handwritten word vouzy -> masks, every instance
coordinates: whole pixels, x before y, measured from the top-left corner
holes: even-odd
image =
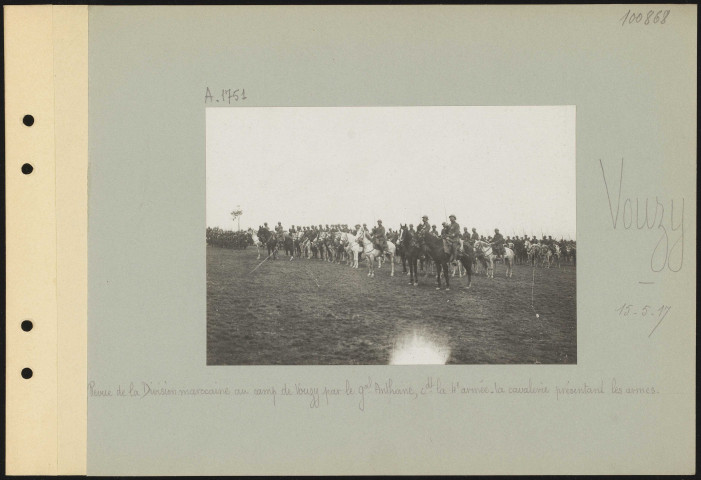
[[[621,158],[619,178],[609,178],[606,174],[603,162],[599,160],[602,172],[603,184],[608,201],[612,226],[613,230],[641,230],[654,231],[656,242],[651,245],[650,267],[653,272],[661,272],[666,269],[672,272],[679,272],[683,266],[684,248],[684,197],[676,198],[660,196],[642,198],[628,194],[624,194],[624,162]],[[618,192],[613,190],[618,183]]]

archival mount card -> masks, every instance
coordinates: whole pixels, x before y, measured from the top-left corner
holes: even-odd
[[[683,5],[573,6],[5,7],[7,270],[7,474],[177,475],[181,474],[689,474],[695,471],[696,80],[696,7]]]

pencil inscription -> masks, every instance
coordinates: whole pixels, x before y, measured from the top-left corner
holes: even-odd
[[[659,233],[650,258],[650,267],[653,272],[661,272],[666,268],[673,273],[681,270],[683,264],[684,250],[684,196],[678,199],[659,197],[641,199],[637,196],[623,196],[624,178],[624,159],[620,163],[620,171],[617,181],[608,180],[604,168],[603,163],[600,158],[600,163],[604,187],[608,202],[612,226],[613,230],[648,230],[654,230]],[[611,190],[618,182],[618,190],[617,194]]]
[[[672,10],[650,10],[645,14],[641,12],[635,12],[629,9],[624,16],[619,19],[622,26],[629,24],[641,24],[645,25],[658,24],[662,25],[666,23],[667,18]]]
[[[213,94],[209,87],[206,87],[205,98],[205,104],[212,104],[217,103],[230,105],[233,102],[245,101],[247,98],[244,88],[238,89],[221,89],[221,92],[215,89]]]

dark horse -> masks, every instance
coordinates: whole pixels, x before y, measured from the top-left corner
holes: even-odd
[[[294,257],[295,250],[293,236],[288,233],[284,235],[283,246],[284,244],[285,254],[290,256],[291,261]]]
[[[436,278],[438,284],[437,289],[440,289],[441,285],[440,276],[442,270],[446,285],[446,290],[450,290],[449,279],[450,275],[448,267],[450,260],[450,254],[445,252],[442,239],[431,234],[426,234],[419,237],[423,240],[422,245],[423,249],[434,262],[436,266],[437,274]],[[475,255],[471,252],[471,248],[467,242],[464,246],[464,251],[459,255],[458,259],[465,268],[468,278],[468,289],[471,285],[472,264]]]
[[[397,250],[401,247],[402,257],[402,261],[405,272],[406,270],[406,263],[408,260],[410,279],[410,285],[418,286],[418,260],[421,254],[421,248],[418,243],[418,234],[414,231],[409,230],[406,225],[400,225],[400,233],[397,242]]]
[[[279,240],[276,235],[271,232],[261,229],[258,234],[260,241],[266,245],[268,253],[268,257],[272,257],[273,260],[277,259],[277,253],[279,246]]]

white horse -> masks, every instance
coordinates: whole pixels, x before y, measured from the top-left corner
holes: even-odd
[[[532,243],[528,240],[526,240],[524,246],[526,250],[528,258],[528,262],[532,266],[536,266],[540,253],[540,249],[537,243]]]
[[[494,261],[497,257],[494,253],[491,244],[483,241],[475,241],[475,252],[477,256],[482,255],[487,264],[487,276],[490,278],[494,278]],[[506,270],[506,277],[511,278],[513,273],[514,253],[512,249],[505,247],[505,252],[503,257]]]
[[[561,269],[561,252],[560,248],[558,244],[554,244],[554,251],[552,255],[551,265],[553,263],[557,263],[557,267]]]
[[[247,231],[248,233],[251,237],[253,242],[256,247],[257,251],[257,259],[260,259],[261,255],[261,250],[264,246],[262,242],[259,239],[255,231],[251,228],[250,227]]]
[[[360,229],[358,235],[355,239],[358,244],[361,244],[363,253],[366,257],[368,266],[368,277],[375,277],[375,259],[383,257],[383,252],[375,248],[372,240],[367,231]],[[389,256],[389,260],[391,267],[391,271],[390,276],[394,276],[394,259],[396,252],[396,246],[391,242],[387,240],[387,248],[384,254]]]
[[[348,258],[349,259],[348,263],[351,268],[359,268],[359,255],[363,250],[363,249],[356,239],[356,238],[352,233],[346,232],[340,232],[339,239],[341,243],[344,247]]]
[[[302,252],[301,256],[307,259],[310,259],[312,251],[311,246],[311,242],[309,238],[306,238],[300,242],[300,247]]]

